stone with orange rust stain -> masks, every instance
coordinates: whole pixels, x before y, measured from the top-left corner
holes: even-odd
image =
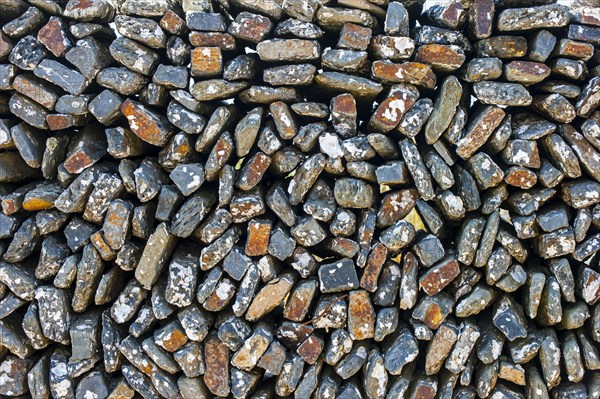
[[[532,187],[536,184],[538,179],[536,174],[531,170],[521,166],[512,166],[504,172],[504,179],[507,184],[524,189],[528,189]]]
[[[195,47],[191,53],[191,75],[195,77],[213,77],[222,74],[223,70],[223,59],[220,47]]]
[[[283,302],[290,291],[295,281],[295,276],[289,272],[280,277],[272,280],[258,292],[251,303],[245,316],[246,320],[252,322],[261,318],[272,311]]]
[[[420,278],[419,283],[420,288],[429,295],[434,295],[441,291],[459,275],[460,269],[457,261],[454,257],[450,257],[441,261],[427,270],[427,272]]]
[[[186,27],[185,22],[178,14],[171,10],[167,10],[162,17],[159,23],[160,27],[175,35],[179,35],[184,31]],[[191,43],[195,46],[196,44]]]
[[[128,237],[131,225],[131,219],[133,212],[133,205],[128,201],[120,199],[115,199],[109,204],[102,228],[106,242],[115,250],[119,250],[125,243]]]
[[[478,57],[496,57],[501,59],[514,58],[519,58],[525,56],[528,47],[526,38],[521,36],[515,36],[501,35],[483,39],[475,43],[475,49]]]
[[[438,329],[434,337],[430,342],[427,348],[425,362],[425,368],[427,375],[434,375],[438,374],[446,358],[449,354],[458,338],[459,330],[455,323],[446,320]]]
[[[55,57],[59,57],[63,56],[65,52],[73,46],[73,45],[67,33],[68,28],[64,21],[58,17],[52,16],[49,20],[38,32],[37,37],[39,42],[45,46]]]
[[[504,73],[507,80],[520,83],[527,85],[540,82],[550,75],[551,69],[543,63],[528,61],[512,61],[504,67]]]
[[[382,61],[378,60],[373,62],[371,72],[374,79],[387,83],[405,83],[414,85],[420,87],[431,89],[435,87],[437,79],[430,65],[418,62],[406,62],[399,64],[388,61]]]
[[[257,256],[266,255],[268,251],[269,240],[272,227],[272,222],[268,220],[258,219],[253,219],[248,223],[247,236],[245,247],[245,254],[249,256]]]
[[[378,35],[371,38],[370,48],[374,56],[379,59],[394,61],[398,61],[410,59],[413,54],[415,47],[415,41],[411,37]]]
[[[357,123],[357,110],[356,101],[353,95],[348,93],[344,93],[332,98],[330,104],[330,108],[332,119],[332,123],[335,130],[342,138],[348,138],[356,135]]]
[[[312,365],[316,362],[324,348],[324,341],[316,335],[312,334],[297,348],[297,352],[303,359],[303,360]]]
[[[107,144],[106,137],[103,130],[97,125],[90,124],[84,128],[74,141],[70,142],[70,149],[63,164],[66,171],[73,174],[78,174],[94,164],[102,158],[107,152]]]
[[[411,85],[399,83],[393,86],[390,90],[389,96],[381,102],[371,117],[368,126],[370,130],[375,132],[386,133],[394,129],[400,122],[406,111],[408,111],[419,97],[419,92],[417,88]]]
[[[131,129],[135,134],[143,140],[155,146],[164,146],[167,142],[174,132],[173,126],[162,116],[152,111],[145,106],[128,98],[121,104],[121,111],[128,121]]]
[[[370,28],[361,26],[353,23],[345,23],[342,27],[338,41],[337,46],[339,48],[359,50],[366,50],[371,39],[372,31]]]
[[[169,352],[175,352],[188,342],[188,338],[185,333],[185,331],[177,319],[158,329],[154,333],[154,343]]]
[[[95,247],[98,252],[103,260],[107,261],[111,261],[115,259],[117,254],[107,243],[101,231],[98,231],[90,236],[90,240],[91,244]],[[96,295],[99,295],[97,291]]]
[[[242,190],[249,190],[255,187],[260,182],[271,163],[271,157],[259,151],[251,157],[241,171],[237,181],[236,186]]]
[[[360,286],[369,292],[373,292],[377,290],[377,284],[380,272],[387,258],[388,252],[387,247],[380,243],[376,243],[372,248],[367,260],[367,263],[360,281]]]
[[[356,290],[349,293],[348,318],[348,330],[353,340],[360,340],[372,338],[374,337],[376,315],[372,304],[368,292],[364,290]]]
[[[191,45],[198,47],[216,47],[222,50],[231,51],[237,49],[236,42],[234,36],[228,33],[214,32],[201,32],[195,31],[190,33],[189,37]]]
[[[542,95],[537,95],[533,97],[532,105],[535,110],[549,119],[561,123],[569,123],[573,121],[577,115],[575,107],[563,96],[555,93],[556,94]]]
[[[416,52],[415,61],[430,64],[435,71],[444,72],[453,72],[462,66],[466,58],[464,51],[459,46],[453,45],[431,44],[427,44],[419,47]]]
[[[326,251],[330,252],[335,255],[343,257],[352,258],[359,252],[360,248],[359,244],[355,241],[351,239],[344,237],[333,237],[335,238],[326,239],[324,242],[323,247]]]
[[[317,292],[318,285],[317,281],[313,279],[309,279],[301,282],[297,285],[291,294],[286,304],[283,315],[286,318],[293,321],[300,322],[304,320],[310,309],[311,304],[316,292]]]
[[[208,389],[215,395],[222,397],[228,396],[230,391],[229,383],[230,379],[229,372],[229,350],[226,345],[221,342],[214,333],[208,336],[204,343],[204,358],[206,365],[206,371],[203,378]]]
[[[410,391],[410,398],[427,399],[434,399],[438,391],[437,377],[419,376],[413,384]]]
[[[205,309],[211,312],[217,312],[225,308],[233,298],[235,294],[236,288],[233,282],[228,278],[224,277],[217,285],[213,291],[206,300],[203,304]]]
[[[464,136],[457,144],[456,154],[464,159],[468,158],[478,150],[487,140],[504,119],[505,113],[500,107],[489,105],[479,109],[478,112],[475,112],[468,123]]]
[[[552,54],[554,56],[578,59],[585,61],[589,60],[593,57],[594,53],[594,48],[593,44],[589,43],[581,42],[569,39],[561,39],[556,46]]]
[[[50,183],[42,183],[26,193],[22,205],[23,209],[30,211],[39,211],[52,208],[54,207],[54,203],[63,190],[58,184]]]
[[[73,127],[81,126],[85,124],[88,120],[87,116],[81,115],[59,114],[49,114],[46,118],[49,130],[54,131],[67,129]]]
[[[412,314],[412,317],[423,322],[428,327],[434,330],[436,330],[449,314],[452,310],[455,302],[452,296],[445,292],[441,292],[433,296],[423,296],[415,308]]]

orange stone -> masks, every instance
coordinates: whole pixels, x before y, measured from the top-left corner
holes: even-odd
[[[528,189],[532,187],[536,184],[537,180],[537,175],[532,171],[524,167],[518,166],[513,166],[506,170],[505,173],[504,179],[507,184],[524,189]]]
[[[419,97],[419,92],[414,86],[406,84],[398,84],[393,86],[388,97],[380,103],[370,120],[368,126],[370,130],[375,132],[386,133],[394,129],[400,122],[406,111],[408,111]]]
[[[496,106],[485,106],[476,114],[472,116],[463,138],[458,142],[456,152],[461,158],[466,159],[476,152],[487,140],[493,132],[501,123],[505,116],[505,112],[500,108]]]
[[[384,264],[387,259],[388,251],[386,246],[378,242],[372,248],[367,260],[367,263],[360,281],[360,286],[370,292],[376,291],[377,287],[378,278]]]
[[[428,64],[417,62],[407,62],[399,64],[386,61],[377,60],[372,63],[372,74],[374,79],[389,83],[406,83],[425,88],[432,89],[435,87],[437,79],[435,74],[432,69]]]
[[[127,98],[121,105],[121,111],[128,121],[131,129],[135,134],[143,140],[151,144],[158,146],[164,146],[173,133],[173,127],[168,121],[161,116],[154,113],[142,105]]]
[[[433,266],[420,278],[419,282],[420,288],[430,296],[438,293],[454,280],[460,274],[460,270],[457,259],[452,258],[448,258],[441,261],[437,264]]]
[[[208,389],[215,395],[221,397],[227,397],[230,391],[229,384],[230,380],[229,371],[229,350],[226,345],[221,342],[214,333],[208,336],[204,343],[204,358],[206,366],[206,371],[204,375],[204,381]]]
[[[245,253],[249,256],[261,256],[267,254],[272,225],[271,221],[265,220],[251,220],[248,224],[247,235],[247,239],[245,247]]]
[[[177,14],[171,10],[167,10],[161,19],[159,23],[160,27],[175,35],[182,33],[185,28],[185,21]]]
[[[191,53],[191,75],[195,77],[212,77],[222,75],[223,67],[223,59],[220,47],[195,47]]]
[[[190,33],[189,37],[191,45],[198,47],[217,47],[223,50],[230,51],[236,49],[236,43],[235,39],[232,35],[227,33],[211,32],[199,32],[195,31]]]
[[[348,320],[348,330],[353,340],[362,340],[372,338],[374,337],[376,315],[372,304],[368,292],[364,290],[356,290],[349,293]]]
[[[254,298],[247,311],[245,316],[246,320],[252,322],[261,318],[273,310],[282,303],[290,291],[295,280],[294,275],[288,272],[281,277],[270,281],[267,285],[262,288]]]
[[[451,72],[460,68],[465,61],[466,57],[464,51],[459,47],[455,45],[429,44],[418,47],[415,57],[415,61],[430,64],[434,70],[445,72]]]
[[[378,226],[383,227],[389,226],[402,219],[408,215],[414,208],[416,204],[416,200],[420,197],[417,189],[411,188],[402,190],[386,195],[383,199],[377,215],[377,222]]]

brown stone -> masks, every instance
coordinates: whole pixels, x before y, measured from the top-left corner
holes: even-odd
[[[419,196],[418,190],[412,188],[404,189],[387,195],[383,198],[377,216],[377,224],[382,227],[389,226],[407,216],[413,209]]]
[[[536,184],[537,180],[537,175],[531,170],[521,166],[513,166],[505,171],[504,179],[507,184],[524,189],[528,189],[532,187]]]
[[[306,280],[299,284],[298,285],[290,296],[286,304],[283,315],[286,318],[293,321],[302,322],[308,313],[311,304],[317,290],[317,281],[312,279],[310,280]]]
[[[420,278],[419,283],[420,288],[429,295],[431,296],[436,294],[442,290],[449,284],[460,274],[460,270],[458,262],[455,258],[448,258],[441,261],[427,270],[425,274]]]
[[[129,122],[130,128],[135,134],[143,140],[153,145],[160,146],[164,146],[173,133],[173,128],[169,122],[163,117],[151,111],[144,106],[127,98],[121,105],[121,111]]]
[[[430,64],[434,70],[442,72],[451,72],[460,68],[465,61],[466,57],[464,51],[459,47],[455,45],[429,44],[418,47],[415,57],[415,61]]]
[[[229,348],[219,340],[215,334],[210,334],[204,342],[204,359],[206,366],[206,371],[204,375],[204,381],[207,387],[214,395],[222,397],[227,397],[230,391],[229,384],[230,380],[229,373]]]
[[[195,31],[190,33],[189,37],[191,45],[198,47],[217,47],[224,51],[230,51],[236,49],[236,43],[235,39],[232,35],[228,33],[214,32],[201,32]]]
[[[540,82],[550,75],[551,71],[549,67],[542,63],[527,61],[513,61],[505,66],[504,72],[507,80],[521,83],[525,85],[532,84]]]
[[[419,97],[419,92],[413,85],[399,84],[391,87],[389,96],[381,102],[371,117],[368,126],[371,131],[386,133],[394,129],[400,122],[406,111],[408,111]]]
[[[406,83],[425,88],[432,89],[436,86],[436,75],[428,64],[417,62],[407,62],[398,64],[387,61],[378,61],[373,62],[371,72],[374,79],[388,83]]]
[[[248,224],[246,245],[245,246],[245,253],[249,256],[257,256],[266,255],[268,252],[268,248],[272,225],[271,221],[265,220],[251,220]]]
[[[367,260],[367,263],[360,281],[360,286],[370,292],[374,292],[377,288],[377,284],[379,275],[386,260],[387,259],[388,251],[386,246],[378,242],[372,248]]]
[[[164,14],[159,23],[160,27],[171,33],[175,35],[181,34],[185,29],[185,21],[177,14],[171,10],[167,10]]]
[[[428,375],[433,375],[438,374],[445,360],[449,354],[458,338],[459,329],[454,323],[446,322],[440,325],[434,337],[431,341],[427,349],[425,361],[425,370]]]
[[[348,320],[348,330],[353,340],[360,340],[372,338],[374,337],[376,315],[372,304],[368,292],[364,290],[356,290],[349,293]]]
[[[62,57],[68,49],[72,47],[72,43],[67,35],[67,27],[63,20],[56,17],[51,17],[47,23],[38,32],[37,37],[38,41],[46,47],[55,57]]]
[[[342,48],[360,50],[365,51],[369,44],[371,38],[372,32],[370,28],[351,23],[345,23],[342,28],[339,38],[338,43],[338,47]]]
[[[494,0],[474,0],[469,11],[469,22],[473,36],[477,39],[483,39],[489,37],[492,32],[493,19],[495,8]]]
[[[589,43],[581,42],[569,39],[561,39],[554,49],[554,53],[556,56],[570,58],[579,59],[585,61],[587,61],[594,56],[594,46]]]
[[[249,307],[245,317],[250,322],[260,319],[281,304],[290,291],[295,280],[294,275],[288,273],[276,279],[272,280],[257,293]]]
[[[465,133],[464,137],[458,142],[456,152],[461,158],[466,159],[476,152],[487,140],[493,132],[500,124],[505,116],[505,112],[499,107],[490,105],[482,108],[472,116]]]
[[[502,35],[500,36],[496,36],[481,40],[475,43],[475,48],[479,57],[495,57],[503,59],[510,58],[519,58],[524,56],[527,52],[527,39],[521,36],[514,36]]]
[[[205,309],[211,312],[216,312],[221,310],[225,308],[231,300],[235,294],[236,287],[231,280],[225,277],[219,282],[213,291],[204,303],[203,305]]]
[[[312,334],[297,348],[297,353],[309,364],[314,364],[323,350],[324,346],[324,341],[320,338]]]
[[[195,77],[214,77],[222,74],[223,70],[223,59],[220,47],[195,47],[191,53],[191,75]]]
[[[271,157],[262,152],[258,152],[249,159],[247,164],[244,166],[242,175],[237,182],[237,187],[243,190],[249,190],[255,187],[260,182],[271,163]]]

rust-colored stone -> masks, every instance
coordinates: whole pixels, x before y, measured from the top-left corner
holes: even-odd
[[[100,231],[98,231],[90,236],[90,241],[94,246],[97,250],[103,260],[107,261],[111,261],[115,259],[117,254],[108,244],[105,239],[103,233]]]
[[[389,226],[407,216],[412,210],[415,207],[416,201],[419,197],[418,190],[412,188],[408,189],[405,189],[386,195],[383,199],[377,215],[377,224],[382,227]]]
[[[459,275],[460,271],[458,261],[454,258],[448,258],[441,261],[437,264],[433,266],[420,278],[419,283],[420,288],[430,296],[437,294],[455,279]]]
[[[442,322],[446,318],[442,311],[440,307],[437,303],[432,303],[425,313],[424,324],[428,327],[432,329],[437,329]]]
[[[342,28],[338,42],[338,47],[341,48],[361,50],[366,50],[369,44],[372,35],[372,31],[370,28],[351,23],[345,23]]]
[[[216,312],[221,310],[226,307],[231,300],[235,294],[235,290],[236,288],[232,281],[225,277],[218,284],[211,294],[204,303],[203,305],[205,309],[211,312]]]
[[[279,278],[272,280],[256,295],[251,303],[245,316],[247,320],[252,322],[261,318],[281,304],[290,291],[295,279],[293,275],[288,273]]]
[[[451,72],[460,68],[465,61],[466,57],[464,51],[459,47],[455,45],[429,44],[418,47],[415,57],[415,61],[430,64],[434,70],[445,72]]]
[[[394,129],[400,122],[405,113],[409,110],[418,98],[420,93],[414,86],[401,84],[392,88],[389,96],[381,102],[369,121],[369,129],[376,132],[386,133]]]
[[[245,248],[246,255],[251,256],[259,256],[267,254],[272,225],[271,221],[265,220],[252,220],[248,223],[247,238]]]
[[[179,328],[174,328],[168,333],[161,337],[160,343],[163,348],[168,351],[171,352],[177,351],[179,349],[188,342],[188,338],[185,333],[183,329]]]
[[[84,115],[58,114],[50,114],[46,117],[46,121],[50,130],[54,131],[67,129],[73,127],[78,126],[82,126],[87,121],[87,117]]]
[[[229,384],[230,380],[229,373],[229,348],[219,340],[215,334],[211,334],[206,338],[204,345],[204,358],[206,366],[206,371],[204,375],[204,381],[207,387],[214,395],[222,397],[227,397],[230,391]]]
[[[492,37],[478,41],[475,45],[479,57],[495,57],[503,59],[508,58],[519,58],[525,56],[527,49],[527,39],[521,36],[514,36],[503,35]]]
[[[451,322],[447,322],[442,324],[436,332],[427,349],[425,363],[425,370],[428,375],[434,375],[438,374],[446,358],[449,354],[458,338],[459,329]]]
[[[143,140],[151,144],[158,146],[164,146],[173,133],[172,126],[163,117],[153,113],[145,107],[127,98],[121,105],[121,111],[128,121],[131,129],[135,134]]]
[[[273,24],[268,17],[255,14],[238,14],[238,16],[234,22],[229,26],[229,32],[235,36],[236,38],[249,41],[253,43],[258,43],[265,39],[272,28]]]
[[[198,47],[217,47],[225,51],[230,51],[236,49],[236,43],[235,39],[232,35],[227,33],[211,32],[201,32],[195,31],[190,33],[189,37],[191,45]]]
[[[589,43],[581,42],[568,39],[562,39],[557,45],[554,51],[556,56],[579,59],[586,61],[593,57],[594,53],[594,46]]]
[[[253,157],[249,159],[248,163],[244,166],[242,178],[238,179],[237,184],[238,188],[245,190],[249,190],[256,186],[262,179],[271,162],[271,157],[262,152],[258,152]]]
[[[507,184],[524,189],[528,189],[532,187],[536,184],[537,180],[537,175],[532,171],[524,167],[518,166],[513,166],[506,170],[505,173],[504,179]]]
[[[363,290],[357,290],[349,292],[348,321],[348,330],[353,340],[360,340],[372,338],[374,337],[375,325],[376,318],[374,309],[367,291]]]
[[[65,23],[60,19],[56,17],[51,17],[47,23],[38,32],[37,37],[38,41],[42,44],[56,57],[62,57],[68,49],[72,47],[72,43],[67,35]]]
[[[316,280],[306,280],[306,281],[298,285],[290,296],[286,304],[283,315],[286,318],[293,321],[299,322],[303,321],[308,313],[312,301],[317,290],[317,284]]]
[[[496,106],[486,106],[480,110],[478,114],[474,115],[470,121],[463,138],[458,142],[456,152],[461,158],[466,159],[476,152],[487,140],[493,132],[500,124],[505,116],[505,112],[500,108]]]
[[[436,75],[428,64],[417,62],[405,62],[400,64],[379,60],[372,63],[372,75],[374,79],[390,83],[406,83],[425,88],[432,89],[436,86]]]
[[[309,364],[314,364],[323,350],[324,346],[324,341],[320,338],[312,334],[297,348],[297,353]]]
[[[160,27],[173,34],[178,35],[182,33],[185,29],[185,21],[177,14],[171,10],[167,10],[161,19],[159,23]]]
[[[197,47],[192,50],[191,55],[191,75],[197,77],[212,77],[222,75],[223,67],[223,59],[220,47]]]
[[[374,245],[369,254],[363,274],[360,281],[360,286],[370,292],[374,292],[377,288],[377,284],[379,275],[386,260],[387,259],[388,251],[386,246],[378,242]]]

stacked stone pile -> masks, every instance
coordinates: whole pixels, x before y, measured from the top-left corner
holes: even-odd
[[[0,397],[74,399],[176,398],[419,399],[600,399],[600,36],[600,3],[563,6],[552,0],[451,0],[427,7],[421,0],[0,0]]]

